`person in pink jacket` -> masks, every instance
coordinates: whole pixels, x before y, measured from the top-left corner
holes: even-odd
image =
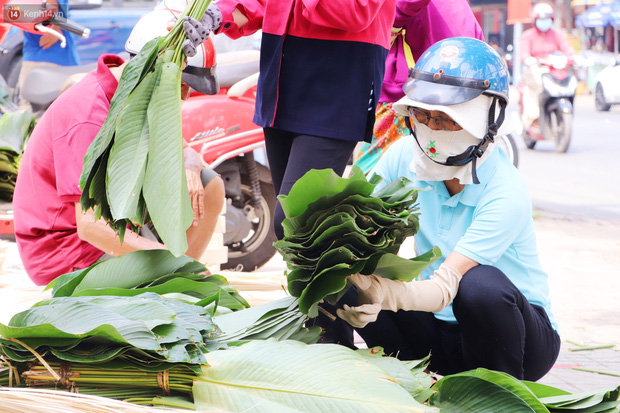
[[[404,97],[403,86],[407,79],[409,67],[431,46],[441,40],[452,37],[471,37],[484,41],[484,34],[473,13],[467,0],[396,0],[396,8],[392,31],[392,44],[386,60],[386,69],[376,112],[376,121],[372,141],[363,145],[355,163],[366,173],[375,165],[380,157],[391,144],[409,133],[402,117],[392,110],[392,103]],[[411,54],[407,60],[408,48]]]
[[[371,143],[364,143],[354,162],[367,174],[391,144],[408,133],[404,118],[392,110],[392,104],[405,96],[403,89],[409,70],[409,66],[413,66],[413,61],[417,61],[425,50],[439,41],[451,37],[472,37],[484,41],[484,35],[471,9],[467,0],[396,0],[396,11],[392,31],[392,44],[385,65],[385,74],[376,111],[376,121]]]
[[[394,18],[396,0],[218,0],[211,4],[200,23],[187,18],[185,31],[190,39],[193,33],[198,41],[210,32],[223,33],[232,39],[252,34],[262,28],[260,68],[254,122],[264,128],[267,155],[276,194],[286,195],[296,181],[311,169],[332,169],[341,176],[358,141],[371,140],[375,117],[375,110],[381,90],[385,68],[385,61],[390,45],[390,33]],[[331,321],[325,317],[317,322],[325,329],[328,340],[352,346],[352,329],[341,320]],[[275,210],[274,225],[276,236],[283,238],[282,222],[285,216],[279,202]]]

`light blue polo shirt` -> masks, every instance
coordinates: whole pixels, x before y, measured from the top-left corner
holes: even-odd
[[[368,176],[375,173],[386,179],[382,186],[402,176],[412,180],[417,187],[425,189],[418,194],[420,229],[414,238],[416,253],[421,254],[436,246],[441,249],[443,257],[422,272],[422,279],[428,279],[450,253],[455,251],[481,264],[494,266],[503,272],[525,296],[530,303],[541,306],[545,309],[553,326],[557,331],[557,325],[551,312],[548,288],[548,276],[542,269],[538,255],[529,192],[521,176],[504,153],[496,148],[476,171],[481,184],[469,184],[459,193],[451,197],[442,181],[419,181],[410,167],[415,142],[410,134],[391,145]],[[438,319],[452,322],[456,321],[451,304],[443,310],[434,314]]]

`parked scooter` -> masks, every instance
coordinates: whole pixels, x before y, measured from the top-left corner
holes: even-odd
[[[254,50],[219,53],[217,71],[220,85],[219,92],[213,95],[191,94],[189,99],[182,105],[183,138],[202,155],[204,163],[220,174],[225,182],[226,196],[226,230],[223,243],[228,247],[228,262],[220,266],[225,269],[252,271],[267,262],[276,253],[272,245],[276,239],[273,229],[273,214],[276,203],[275,194],[264,154],[264,138],[262,129],[252,123],[259,64],[259,52]],[[50,71],[46,68],[38,72],[32,71],[32,76],[38,76],[37,85],[54,83],[54,89],[42,90],[35,87],[30,90],[41,98],[37,101],[48,106],[59,95],[66,78],[61,78],[65,72]],[[0,212],[0,234],[10,235],[14,231],[11,207],[5,205]],[[47,29],[51,18],[46,15],[46,20],[36,23],[19,25],[22,29],[37,32]],[[66,20],[60,24],[71,32],[86,32],[83,28]],[[207,45],[215,56],[212,40],[208,38]],[[8,2],[0,0],[0,6]]]
[[[548,69],[542,75],[542,91],[539,96],[540,115],[538,122],[534,122],[531,126],[523,130],[523,138],[526,145],[529,149],[533,149],[538,141],[545,140],[553,140],[557,152],[566,152],[569,146],[571,138],[574,106],[573,105],[577,87],[577,79],[568,63],[568,57],[559,51],[549,55],[547,59],[539,60],[542,67]],[[523,84],[520,88],[521,96],[521,114],[523,114],[524,107],[523,96]]]

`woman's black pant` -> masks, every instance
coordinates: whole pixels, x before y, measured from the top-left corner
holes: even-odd
[[[543,308],[529,303],[523,295],[505,275],[495,267],[480,265],[467,272],[461,280],[457,294],[453,302],[453,308],[457,323],[441,321],[435,318],[433,313],[414,311],[381,311],[377,321],[357,330],[369,347],[382,346],[386,353],[404,360],[420,359],[431,353],[430,370],[443,375],[452,374],[481,367],[507,373],[521,380],[536,381],[545,375],[556,361],[560,347],[560,338],[552,326]],[[339,304],[357,305],[357,292],[352,287]]]
[[[299,134],[272,128],[264,128],[266,151],[274,187],[276,194],[287,195],[295,182],[311,169],[333,169],[337,175],[342,176],[357,142]],[[274,219],[274,230],[278,239],[283,239],[283,232],[281,224],[285,216],[279,202],[277,203]]]

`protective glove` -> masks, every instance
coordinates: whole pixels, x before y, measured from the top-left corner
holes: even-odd
[[[187,39],[183,42],[183,51],[186,57],[191,57],[196,54],[198,46],[208,38],[210,32],[218,30],[220,28],[222,21],[222,14],[219,8],[213,3],[211,3],[200,21],[197,20],[188,16],[184,17],[183,29],[184,29]]]
[[[450,265],[443,263],[428,280],[407,282],[397,281],[374,275],[353,274],[349,279],[357,288],[360,306],[354,307],[346,305],[336,311],[338,316],[357,328],[362,328],[370,322],[376,321],[378,315],[381,310],[399,311],[397,310],[436,312],[440,311],[449,305],[456,295],[462,275]]]

